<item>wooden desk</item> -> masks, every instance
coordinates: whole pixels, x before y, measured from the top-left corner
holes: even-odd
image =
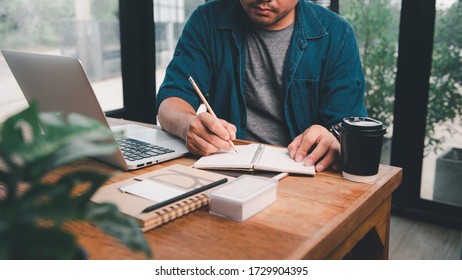
[[[155,259],[340,259],[344,258],[375,259],[388,259],[391,198],[391,194],[400,185],[402,178],[402,169],[381,164],[377,180],[374,184],[354,183],[343,179],[340,173],[326,172],[318,173],[314,177],[298,176],[290,176],[279,182],[277,202],[243,223],[233,221],[209,214],[205,208],[145,233],[145,237],[152,248]],[[69,224],[69,229],[77,234],[79,243],[87,250],[89,259],[143,259],[143,255],[131,251],[112,238],[86,223]],[[119,172],[107,183],[112,183],[177,163],[191,165],[197,158],[189,156],[131,172]],[[81,163],[114,172],[115,169],[91,160],[87,160]]]

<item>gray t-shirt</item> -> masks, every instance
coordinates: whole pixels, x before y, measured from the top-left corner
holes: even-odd
[[[292,35],[293,29],[293,24],[283,29],[275,31],[263,29],[256,27],[249,28],[246,34],[247,45],[246,50],[246,67],[245,86],[244,90],[247,109],[247,139],[249,140],[284,146],[287,146],[291,141],[283,110],[284,102],[283,84],[282,79],[284,63]]]

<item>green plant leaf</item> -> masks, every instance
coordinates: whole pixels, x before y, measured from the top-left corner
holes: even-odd
[[[38,137],[41,133],[38,116],[37,104],[33,103],[30,106],[30,107],[17,114],[10,117],[2,124],[1,129],[1,138],[0,143],[3,147],[7,148],[12,151],[16,150],[27,142],[25,138],[25,133],[29,134],[32,138]]]
[[[79,115],[71,114],[66,118],[54,113],[38,113],[36,105],[32,103],[31,107],[9,118],[0,128],[0,187],[6,189],[0,189],[0,235],[2,242],[0,246],[0,258],[31,259],[62,259],[75,258],[78,247],[73,236],[61,229],[62,222],[77,220],[86,220],[94,223],[109,234],[119,239],[130,248],[143,251],[147,256],[151,256],[151,252],[135,220],[121,214],[113,204],[95,205],[89,199],[108,178],[110,176],[95,170],[77,170],[65,174],[55,181],[51,182],[45,177],[57,168],[88,156],[108,155],[114,152],[116,146],[112,131],[98,121]],[[18,189],[20,185],[28,186],[20,191]],[[75,194],[78,186],[80,195]]]
[[[11,241],[8,245],[8,259],[75,259],[78,252],[78,246],[73,235],[60,229],[52,228],[42,228],[31,225],[18,225],[14,233],[16,235],[7,239]]]
[[[64,221],[73,219],[77,220],[81,220],[85,218],[85,214],[86,208],[90,202],[90,198],[103,183],[108,179],[109,175],[93,170],[78,170],[63,176],[56,182],[52,184],[43,184],[33,185],[20,199],[21,211],[24,215],[24,219],[34,220],[40,218],[52,221],[56,226],[60,226]],[[73,195],[74,188],[84,183],[87,187],[78,195]]]
[[[31,142],[21,146],[17,146],[14,153],[24,160],[24,162],[31,177],[37,177],[55,168],[89,156],[98,156],[111,154],[115,151],[116,147],[111,130],[99,122],[89,118],[75,114],[70,114],[66,120],[59,115],[51,113],[41,114],[40,123],[44,133],[34,137]]]
[[[86,220],[94,223],[106,233],[118,239],[127,246],[132,249],[142,251],[147,257],[151,258],[152,254],[149,246],[144,238],[144,236],[140,229],[138,224],[134,219],[119,212],[115,205],[107,203],[101,204],[93,204],[88,208]]]
[[[24,165],[26,172],[20,176],[27,181],[28,177],[36,178],[55,168],[89,156],[99,156],[112,154],[115,150],[117,146],[114,140],[112,132],[109,128],[98,121],[87,117],[76,114],[70,114],[66,120],[61,115],[53,113],[43,113],[38,117],[37,109],[34,103],[32,106],[16,115],[9,118],[1,128],[1,140],[0,154],[8,167],[12,170],[21,169]]]
[[[104,173],[94,170],[78,170],[62,177],[58,182],[59,185],[63,184],[67,186],[72,188],[79,184],[84,183],[88,185],[85,189],[80,192],[77,196],[72,196],[73,201],[75,201],[75,206],[78,208],[82,208],[88,204],[90,200],[93,195],[107,180],[110,176],[108,174]]]
[[[17,189],[17,180],[18,180],[11,172],[7,172],[2,170],[0,170],[0,209],[1,209],[8,206],[6,205],[12,205],[10,204],[14,203],[15,196]],[[6,193],[2,193],[3,187]],[[7,188],[3,186],[8,186]],[[1,196],[3,195],[4,197]]]

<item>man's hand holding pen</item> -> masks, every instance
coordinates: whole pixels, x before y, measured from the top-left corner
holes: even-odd
[[[197,85],[192,77],[189,77],[188,79],[199,97],[207,109],[207,113],[201,113],[193,120],[189,126],[186,138],[186,147],[192,152],[201,155],[208,155],[217,152],[222,149],[227,150],[232,150],[237,153],[237,152],[232,141],[236,139],[236,127],[232,124],[218,118],[209,104],[202,92]]]
[[[236,128],[233,124],[229,123],[224,120],[216,118],[207,112],[205,112],[200,114],[191,121],[186,137],[186,146],[191,153],[199,155],[209,155],[217,152],[221,150],[232,150],[233,146],[230,144],[230,140],[232,141],[236,139]]]

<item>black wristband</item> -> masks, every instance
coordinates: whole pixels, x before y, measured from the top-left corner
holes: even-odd
[[[335,124],[331,126],[330,125],[329,132],[330,132],[335,136],[338,141],[340,141],[340,134],[338,130],[339,126],[339,124]]]

